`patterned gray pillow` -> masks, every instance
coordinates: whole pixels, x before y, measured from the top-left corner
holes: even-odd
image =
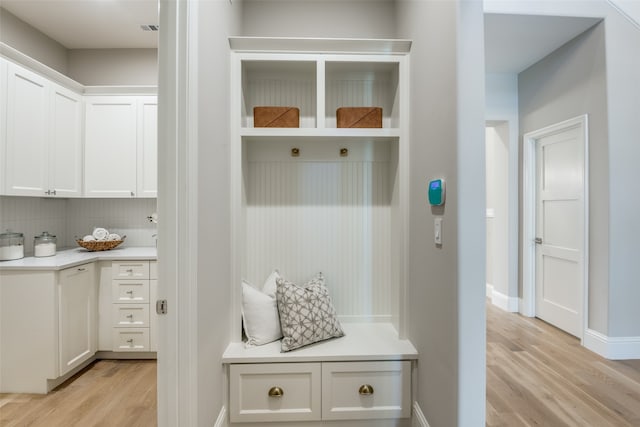
[[[276,279],[277,288],[276,295],[283,337],[281,344],[282,353],[310,344],[336,337],[342,337],[344,333],[338,320],[322,275],[320,274],[302,287],[281,278]]]

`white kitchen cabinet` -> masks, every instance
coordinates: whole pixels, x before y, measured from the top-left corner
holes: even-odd
[[[7,92],[7,61],[0,57],[0,163],[4,168],[5,162],[6,150],[6,120]],[[0,195],[4,194],[4,188],[5,174],[0,171]]]
[[[85,96],[85,197],[125,198],[136,197],[155,197],[157,193],[157,101],[155,96]]]
[[[136,188],[137,148],[137,99],[132,96],[86,96],[85,104],[85,197],[110,197],[114,198],[129,197],[135,197]]]
[[[149,327],[150,341],[150,350],[156,353],[158,349],[157,345],[158,335],[158,315],[156,309],[156,303],[158,299],[158,278],[157,261],[150,261],[150,279],[149,283],[150,295],[149,309],[150,321]]]
[[[137,197],[152,198],[157,197],[157,97],[155,96],[138,97],[138,120],[137,161]]]
[[[14,270],[0,271],[0,361],[0,392],[19,393],[47,393],[85,365],[90,362],[97,348],[97,283],[93,262],[59,271],[47,270]]]
[[[82,96],[16,64],[8,62],[6,70],[6,85],[7,89],[5,157],[4,162],[6,169],[3,195],[80,197],[82,180]]]
[[[63,270],[59,274],[58,292],[59,300],[59,375],[62,376],[94,355],[97,350],[97,290],[95,278],[95,267],[92,263]]]

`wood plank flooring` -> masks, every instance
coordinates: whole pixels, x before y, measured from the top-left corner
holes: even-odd
[[[94,363],[47,395],[25,394],[0,394],[0,427],[93,427],[151,427],[157,425],[156,375],[156,360],[102,360]]]
[[[592,427],[621,426],[640,426],[640,360],[630,361],[609,361],[586,349],[580,345],[579,340],[540,320],[505,312],[487,303],[487,426],[545,426],[556,427],[569,426]]]
[[[640,427],[640,361],[609,361],[581,347],[577,339],[541,321],[502,311],[488,303],[487,311],[487,427],[543,426],[548,427],[579,426],[584,427],[631,426]],[[137,427],[152,427],[156,425],[156,361],[121,361],[104,360],[97,362],[48,395],[0,394],[0,427],[37,427]]]

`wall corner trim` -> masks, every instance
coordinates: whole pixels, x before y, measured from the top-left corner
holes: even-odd
[[[414,401],[413,406],[413,414],[412,427],[430,427],[430,426],[417,401]]]
[[[584,334],[582,345],[586,348],[594,352],[607,359],[614,360],[640,359],[640,336],[634,337],[609,337],[601,333],[591,329],[587,329]]]
[[[214,427],[227,427],[227,419],[226,415],[227,415],[225,406],[222,406],[219,413],[217,418],[214,424]]]

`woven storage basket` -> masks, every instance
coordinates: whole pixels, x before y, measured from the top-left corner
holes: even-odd
[[[253,111],[254,113],[254,127],[278,127],[291,128],[289,127],[298,128],[299,126],[299,108],[295,107],[264,107],[254,107]]]
[[[120,245],[125,240],[126,236],[123,236],[121,240],[105,241],[84,241],[80,239],[76,239],[76,243],[80,246],[90,251],[101,251],[110,250]]]
[[[337,128],[382,128],[382,108],[378,107],[342,107],[337,109],[336,113],[337,119]]]

